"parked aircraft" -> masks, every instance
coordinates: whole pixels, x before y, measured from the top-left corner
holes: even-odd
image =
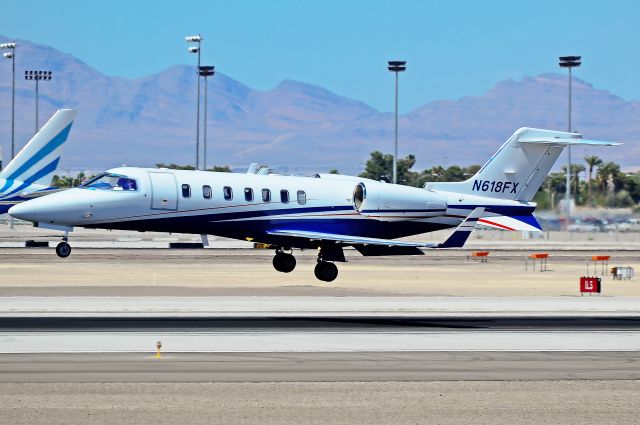
[[[297,265],[291,249],[318,249],[318,262],[315,268],[315,276],[322,281],[333,281],[339,274],[334,262],[345,262],[343,247],[352,246],[364,256],[423,254],[422,248],[462,247],[477,223],[508,230],[540,231],[541,227],[532,214],[536,206],[531,200],[563,149],[567,145],[615,145],[615,143],[584,140],[580,134],[528,128],[518,129],[474,176],[465,182],[427,183],[424,188],[407,187],[351,176],[322,174],[311,177],[299,177],[270,174],[266,168],[250,167],[248,174],[122,167],[109,170],[77,188],[54,194],[15,206],[9,212],[12,216],[34,222],[36,226],[67,232],[55,251],[61,258],[69,255],[68,233],[75,226],[91,228],[117,229],[201,234],[206,244],[208,234],[269,244],[277,250],[272,264],[278,272],[291,272]],[[441,244],[400,241],[396,238],[455,227],[453,234]]]
[[[54,173],[58,165],[61,155],[63,146],[67,139],[77,111],[69,109],[63,109],[57,111],[43,127],[31,139],[15,157],[0,173],[0,214],[5,213],[14,205],[23,201],[48,194],[58,189],[52,188],[50,184]]]

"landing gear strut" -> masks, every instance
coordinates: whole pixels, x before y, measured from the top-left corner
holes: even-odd
[[[71,247],[68,243],[68,238],[66,235],[62,238],[62,242],[59,243],[56,247],[56,253],[60,258],[64,258],[68,257],[71,253]]]
[[[285,253],[280,249],[276,250],[276,254],[273,259],[273,265],[276,270],[283,273],[289,273],[295,269],[296,265],[296,261],[294,256],[290,253]]]

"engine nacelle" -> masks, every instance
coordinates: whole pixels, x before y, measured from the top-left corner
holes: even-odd
[[[362,215],[384,221],[418,220],[440,215],[446,210],[447,206],[445,198],[424,189],[378,182],[361,182],[354,188],[352,201],[355,210]]]

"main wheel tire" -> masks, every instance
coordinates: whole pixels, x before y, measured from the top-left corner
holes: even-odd
[[[56,253],[60,258],[64,258],[68,257],[71,253],[71,246],[66,242],[60,242],[56,247]]]
[[[294,256],[290,254],[278,253],[273,257],[273,265],[276,270],[283,273],[289,273],[295,269],[296,265],[296,261]]]
[[[334,263],[326,262],[322,261],[318,262],[314,270],[315,276],[320,280],[327,282],[332,282],[337,278],[338,274],[338,270]]]

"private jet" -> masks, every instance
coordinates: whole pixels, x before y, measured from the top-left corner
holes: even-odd
[[[59,257],[67,257],[71,252],[67,234],[75,227],[200,234],[206,246],[210,235],[264,243],[275,248],[273,266],[278,272],[292,272],[297,264],[292,249],[318,249],[318,259],[314,274],[319,280],[330,282],[336,279],[338,272],[335,262],[346,262],[343,247],[352,247],[364,256],[405,255],[423,255],[425,249],[462,247],[477,223],[505,230],[538,231],[543,230],[533,215],[536,205],[531,201],[565,146],[577,145],[610,146],[618,143],[582,139],[581,134],[521,127],[514,133],[473,177],[461,182],[429,182],[421,189],[352,176],[320,174],[308,178],[275,174],[254,165],[245,173],[227,173],[124,167],[111,169],[76,188],[19,204],[8,210],[12,216],[33,222],[35,226],[66,232],[56,248]],[[397,240],[404,237],[455,227],[451,235],[440,244]]]

